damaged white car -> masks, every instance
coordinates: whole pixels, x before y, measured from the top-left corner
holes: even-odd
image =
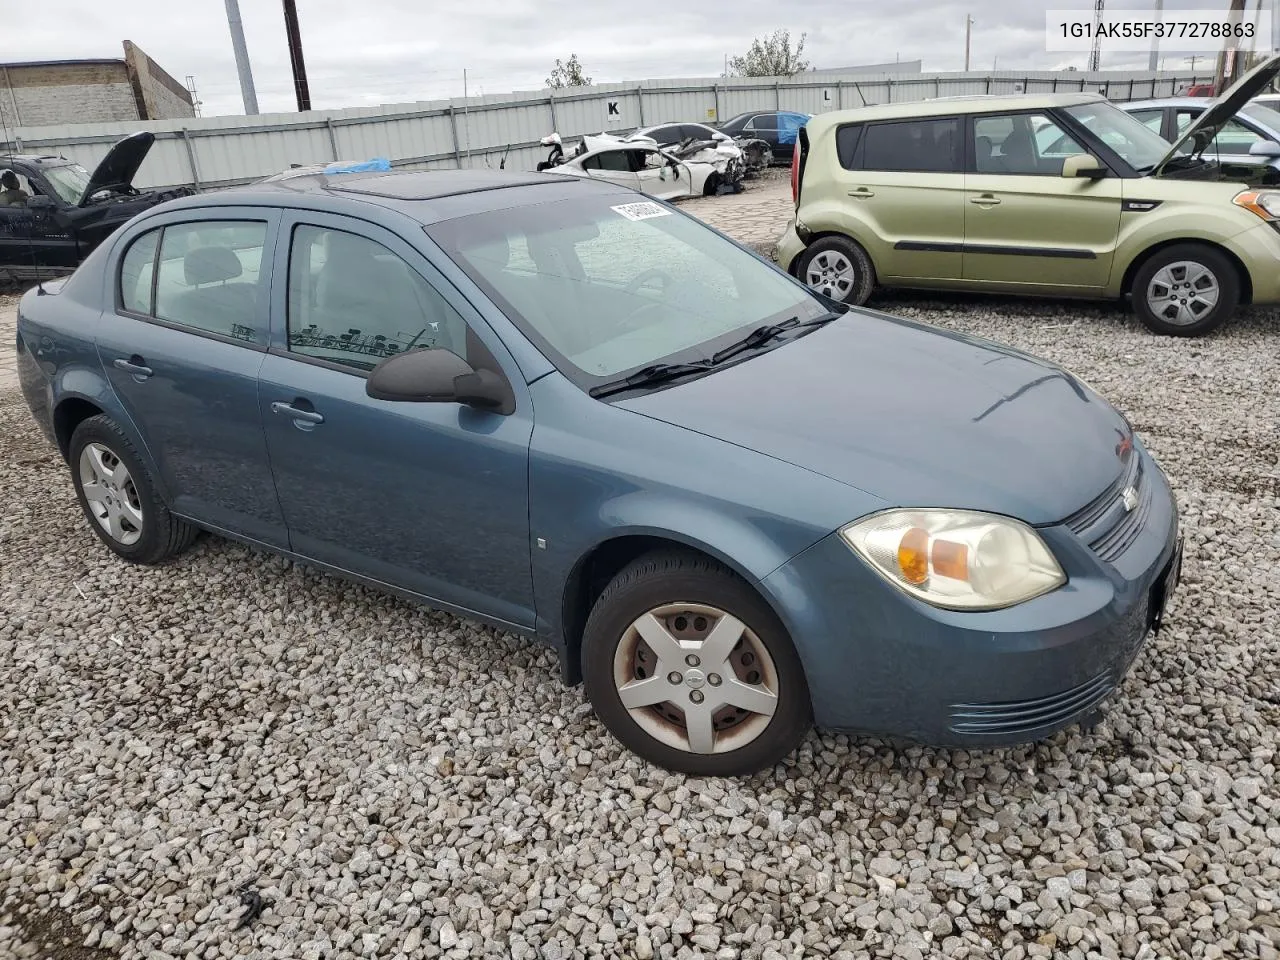
[[[717,142],[725,142],[734,144],[741,153],[741,160],[746,176],[750,177],[769,166],[773,159],[771,144],[764,140],[748,137],[732,137],[703,123],[668,123],[655,126],[641,128],[626,137],[647,137],[654,140],[659,147],[682,157],[681,150],[697,150],[699,144],[706,146],[715,146]]]
[[[697,149],[685,148],[678,153],[661,149],[653,139],[646,137],[619,138],[606,133],[584,136],[572,154],[566,154],[559,134],[554,133],[542,139],[542,144],[551,148],[546,160],[538,164],[537,169],[603,180],[634,189],[656,198],[668,200],[697,196],[742,192],[741,181],[745,171],[740,149],[730,141],[699,144]]]

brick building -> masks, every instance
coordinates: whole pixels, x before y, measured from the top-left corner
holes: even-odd
[[[8,127],[27,127],[78,123],[183,118],[196,115],[189,91],[132,42],[124,41],[124,59],[50,61],[0,64],[0,117]]]

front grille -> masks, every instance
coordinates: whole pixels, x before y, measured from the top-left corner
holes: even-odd
[[[1148,518],[1154,498],[1154,489],[1148,478],[1140,455],[1134,452],[1122,475],[1100,495],[1062,523],[1086,543],[1103,561],[1112,562],[1119,558],[1139,536]],[[1132,511],[1125,508],[1123,494],[1131,486],[1139,499]]]
[[[1115,683],[1114,674],[1109,670],[1069,690],[1043,698],[1005,702],[952,704],[950,718],[950,730],[957,734],[971,736],[1011,736],[1029,733],[1045,727],[1059,725],[1094,706],[1110,692]]]

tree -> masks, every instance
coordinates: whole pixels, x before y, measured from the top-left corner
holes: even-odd
[[[745,56],[729,58],[727,76],[757,77],[790,76],[810,69],[810,63],[802,58],[807,34],[802,34],[793,51],[789,31],[781,29],[766,37],[755,39]]]
[[[558,89],[567,87],[584,86],[591,85],[592,79],[584,75],[582,66],[576,54],[572,54],[566,63],[556,58],[555,67],[545,82],[548,87]]]

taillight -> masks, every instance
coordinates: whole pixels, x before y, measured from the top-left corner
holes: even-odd
[[[798,204],[799,190],[800,160],[800,137],[797,136],[796,141],[793,147],[793,154],[791,168],[791,186],[793,198],[793,204]]]

